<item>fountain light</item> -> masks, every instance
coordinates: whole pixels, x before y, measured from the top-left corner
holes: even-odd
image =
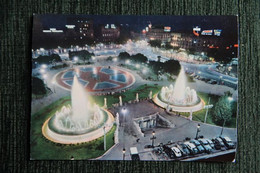
[[[40,73],[43,73],[41,74],[45,73],[45,69],[41,68],[40,71]]]
[[[42,64],[41,67],[42,69],[46,69],[47,67],[47,65],[46,64]]]
[[[47,74],[44,74],[43,77],[45,80],[47,78]]]
[[[168,107],[172,109],[174,111],[180,112],[184,112],[197,111],[203,109],[204,104],[205,104],[203,100],[198,97],[196,91],[187,86],[187,78],[183,66],[177,78],[174,87],[171,83],[168,88],[167,86],[162,87],[161,91],[153,98],[154,102],[158,105],[164,108]]]

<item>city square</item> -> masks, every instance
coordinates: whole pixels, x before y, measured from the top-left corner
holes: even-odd
[[[32,61],[32,83],[31,126],[31,159],[58,160],[84,160],[88,159],[99,160],[181,160],[185,161],[200,160],[206,160],[210,158],[232,156],[228,161],[233,161],[236,149],[237,137],[236,121],[238,92],[237,87],[237,38],[224,40],[221,34],[222,29],[203,30],[197,26],[190,26],[191,33],[177,32],[168,24],[162,27],[156,24],[156,17],[151,16],[149,20],[141,18],[146,23],[138,27],[142,29],[131,29],[128,23],[115,24],[111,22],[117,18],[115,17],[98,25],[93,24],[98,17],[82,16],[64,17],[64,29],[53,26],[44,20],[44,16],[35,16],[33,34],[37,39],[33,40]],[[205,148],[201,152],[185,155],[183,145],[187,146],[191,153],[195,151],[189,148],[194,142],[195,148]],[[230,140],[234,147],[229,147],[225,139]],[[218,139],[222,140],[223,146],[218,147]],[[220,19],[224,21],[232,20],[227,18]],[[202,141],[212,141],[206,144]],[[198,23],[202,19],[196,18]],[[52,43],[47,40],[53,38]],[[58,151],[60,155],[55,155]],[[205,145],[209,146],[210,150]]]

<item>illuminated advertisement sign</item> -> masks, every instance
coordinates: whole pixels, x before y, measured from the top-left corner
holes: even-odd
[[[201,29],[201,27],[200,29],[197,25],[194,29],[193,27],[193,34],[197,36],[201,35],[199,34],[204,35],[213,35],[213,32],[215,36],[220,36],[222,31],[221,29],[217,29],[211,30],[213,29],[209,30],[202,30],[202,31],[200,34]]]
[[[203,30],[201,34],[202,35],[212,35],[213,34],[213,30]]]
[[[220,29],[214,29],[214,35],[219,36],[221,35],[221,31],[223,30]]]
[[[111,24],[111,28],[116,29],[116,26],[113,24]]]
[[[75,25],[65,25],[66,28],[71,29],[75,28]]]
[[[199,36],[199,31],[201,31],[201,27],[200,29],[197,25],[196,28],[193,28],[193,34],[197,36]]]
[[[167,27],[169,26],[165,27],[164,28],[165,33],[166,32],[170,32],[171,31],[171,27]]]

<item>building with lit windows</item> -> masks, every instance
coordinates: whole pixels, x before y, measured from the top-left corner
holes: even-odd
[[[112,42],[119,38],[120,34],[120,28],[114,24],[106,24],[105,26],[101,26],[100,33],[99,35],[100,41],[105,42]]]

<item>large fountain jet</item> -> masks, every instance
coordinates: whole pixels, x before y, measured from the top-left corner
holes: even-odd
[[[168,87],[162,87],[160,94],[160,96],[161,100],[166,102],[170,104],[171,105],[185,106],[190,105],[195,105],[199,100],[196,91],[193,89],[188,88],[190,87],[186,87],[187,81],[186,75],[184,70],[182,67],[181,70],[179,74],[175,83],[174,88],[172,84]]]
[[[87,122],[89,120],[90,112],[91,111],[87,110],[91,108],[90,103],[89,97],[84,88],[79,82],[78,78],[75,74],[73,81],[73,83],[71,91],[72,113],[73,111],[72,118],[75,121],[83,121]]]
[[[90,98],[83,86],[79,81],[76,73],[73,80],[73,83],[71,91],[71,105],[63,106],[60,111],[57,111],[50,121],[49,124],[50,129],[57,132],[65,134],[80,134],[84,133],[92,128],[94,128],[98,126],[103,123],[104,117],[103,113],[100,109],[96,104],[92,105]]]
[[[173,93],[173,95],[172,95],[176,102],[183,102],[181,101],[185,100],[186,96],[186,81],[187,81],[184,69],[182,67],[181,70],[174,86]]]

